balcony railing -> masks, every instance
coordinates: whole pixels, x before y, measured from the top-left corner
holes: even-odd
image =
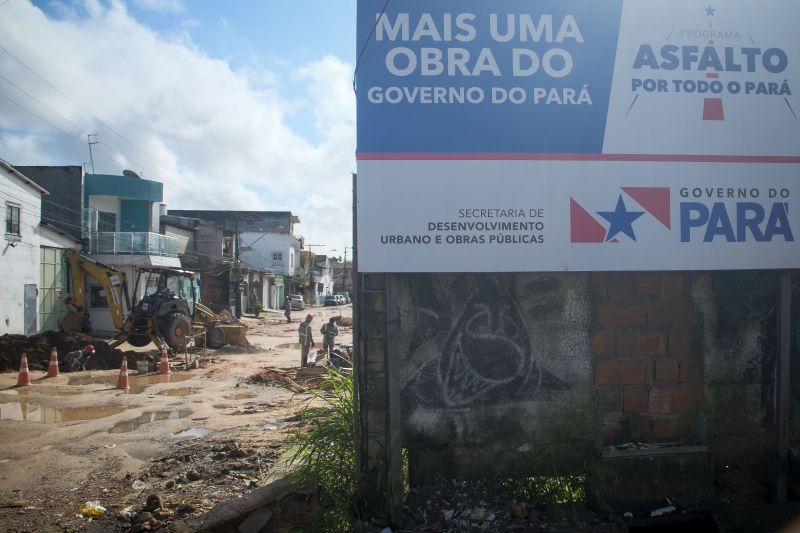
[[[182,237],[168,236],[150,232],[91,232],[90,237],[90,254],[121,254],[170,256],[175,257],[185,252],[189,238]]]

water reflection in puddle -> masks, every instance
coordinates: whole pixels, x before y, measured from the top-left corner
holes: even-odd
[[[194,375],[186,373],[182,374],[178,373],[164,374],[129,375],[129,383],[130,387],[129,394],[140,394],[150,385],[166,383],[177,383],[191,379]],[[104,375],[83,374],[70,377],[68,384],[73,385],[105,384],[115,388],[118,380],[118,375]]]
[[[200,389],[192,387],[181,387],[183,388],[178,388],[162,390],[157,394],[167,396],[187,396],[196,392]]]
[[[31,389],[25,388],[23,389],[18,389],[0,392],[3,395],[13,395],[17,397],[29,397],[32,392],[42,395],[58,397],[67,396],[72,396],[82,394],[82,391],[75,391],[53,390],[38,388],[32,391]]]
[[[0,404],[0,419],[44,423],[44,424],[98,419],[118,414],[128,409],[142,407],[138,405],[122,406],[116,405],[112,406],[64,408],[45,407],[35,403],[24,401]]]
[[[194,427],[174,434],[175,437],[180,438],[201,438],[210,435],[216,431],[206,428],[200,427]]]
[[[143,425],[151,422],[183,418],[189,415],[191,411],[187,409],[164,411],[151,411],[145,412],[138,417],[131,420],[119,422],[109,429],[109,433],[124,433],[134,431]]]

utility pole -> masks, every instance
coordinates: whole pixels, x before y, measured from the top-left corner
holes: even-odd
[[[93,142],[92,137],[96,137],[100,134],[87,134],[87,140],[89,149],[91,165],[92,167],[92,172],[94,175],[95,171],[93,160],[92,147],[93,144],[97,144],[100,142],[98,141],[94,141]]]

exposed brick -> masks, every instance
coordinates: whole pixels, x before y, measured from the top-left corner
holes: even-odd
[[[654,364],[654,380],[659,383],[676,383],[679,379],[679,362],[672,360],[656,360]]]
[[[607,355],[607,341],[606,339],[607,335],[606,331],[598,331],[593,334],[591,346],[592,346],[592,355],[598,355],[603,356]]]
[[[681,272],[663,272],[661,275],[661,297],[666,300],[681,299],[684,295],[684,274]]]
[[[695,307],[693,302],[681,301],[675,301],[673,307],[673,324],[677,327],[689,327],[694,325],[695,321]]]
[[[647,327],[651,329],[658,328],[667,328],[672,326],[672,315],[673,311],[672,302],[663,301],[648,302],[647,315]]]
[[[608,443],[617,441],[619,439],[620,431],[620,425],[621,417],[618,415],[608,415],[603,418],[602,426],[603,440]]]
[[[645,384],[647,375],[647,364],[643,361],[624,361],[620,363],[619,372],[622,385],[632,385]]]
[[[635,279],[635,298],[656,298],[660,296],[660,292],[661,286],[659,273],[655,272],[641,272],[636,274]]]
[[[614,327],[618,325],[619,321],[619,309],[617,305],[609,303],[600,303],[596,305],[596,314],[598,322],[602,325],[608,327]]]
[[[618,333],[616,336],[616,346],[617,354],[621,356],[640,356],[642,353],[642,339],[640,334],[636,333]]]
[[[677,435],[677,420],[673,418],[658,418],[653,420],[653,436],[657,439],[674,439]]]
[[[690,354],[690,339],[689,332],[685,330],[673,330],[668,333],[667,342],[667,352],[669,355],[680,356],[685,356]]]
[[[671,408],[673,413],[683,413],[689,411],[689,391],[687,387],[679,387],[672,389]]]
[[[617,387],[602,387],[595,390],[595,395],[598,412],[602,413],[619,412],[623,410],[623,393],[621,388]]]
[[[637,327],[644,327],[647,322],[647,305],[643,302],[632,301],[624,303],[620,306],[619,317],[619,324],[622,326]]]
[[[597,385],[618,385],[621,381],[620,373],[621,365],[620,361],[616,360],[609,361],[598,362],[595,367],[594,382]]]
[[[625,388],[622,393],[623,397],[623,408],[624,412],[637,412],[639,413],[648,411],[648,393],[646,389],[642,388]]]
[[[672,398],[672,392],[670,389],[654,388],[650,391],[649,398],[649,412],[657,414],[666,414],[671,412],[672,406],[671,400]]]
[[[666,336],[662,333],[648,333],[650,332],[642,334],[642,354],[646,356],[655,356],[664,355],[666,352],[666,343],[667,345]]]
[[[639,419],[639,427],[640,437],[644,440],[648,440],[653,437],[654,429],[654,422],[652,418],[648,416],[641,416]]]
[[[596,356],[612,356],[616,354],[616,333],[608,330],[602,330],[594,332],[592,339],[592,353]]]
[[[597,297],[605,299],[607,296],[607,272],[597,272],[593,274],[591,281],[593,293]]]
[[[608,274],[607,282],[608,298],[614,299],[625,298],[634,298],[634,274],[627,272],[613,272]]]

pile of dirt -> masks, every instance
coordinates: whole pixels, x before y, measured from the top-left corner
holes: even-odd
[[[272,368],[265,368],[260,372],[250,376],[246,381],[251,384],[260,384],[274,386],[285,387],[295,392],[302,392],[305,390],[292,376],[289,372],[282,371]]]
[[[49,364],[51,349],[54,345],[57,350],[60,363],[65,354],[85,348],[89,343],[95,347],[95,355],[87,365],[87,369],[115,369],[120,367],[122,355],[128,355],[128,366],[135,366],[137,361],[141,358],[145,358],[146,354],[133,351],[124,352],[114,348],[110,348],[106,342],[78,334],[70,335],[59,332],[47,332],[29,337],[22,335],[7,334],[0,337],[0,371],[18,371],[22,354],[27,354],[29,368],[33,370],[46,370]],[[60,371],[68,371],[67,365],[60,365]]]

